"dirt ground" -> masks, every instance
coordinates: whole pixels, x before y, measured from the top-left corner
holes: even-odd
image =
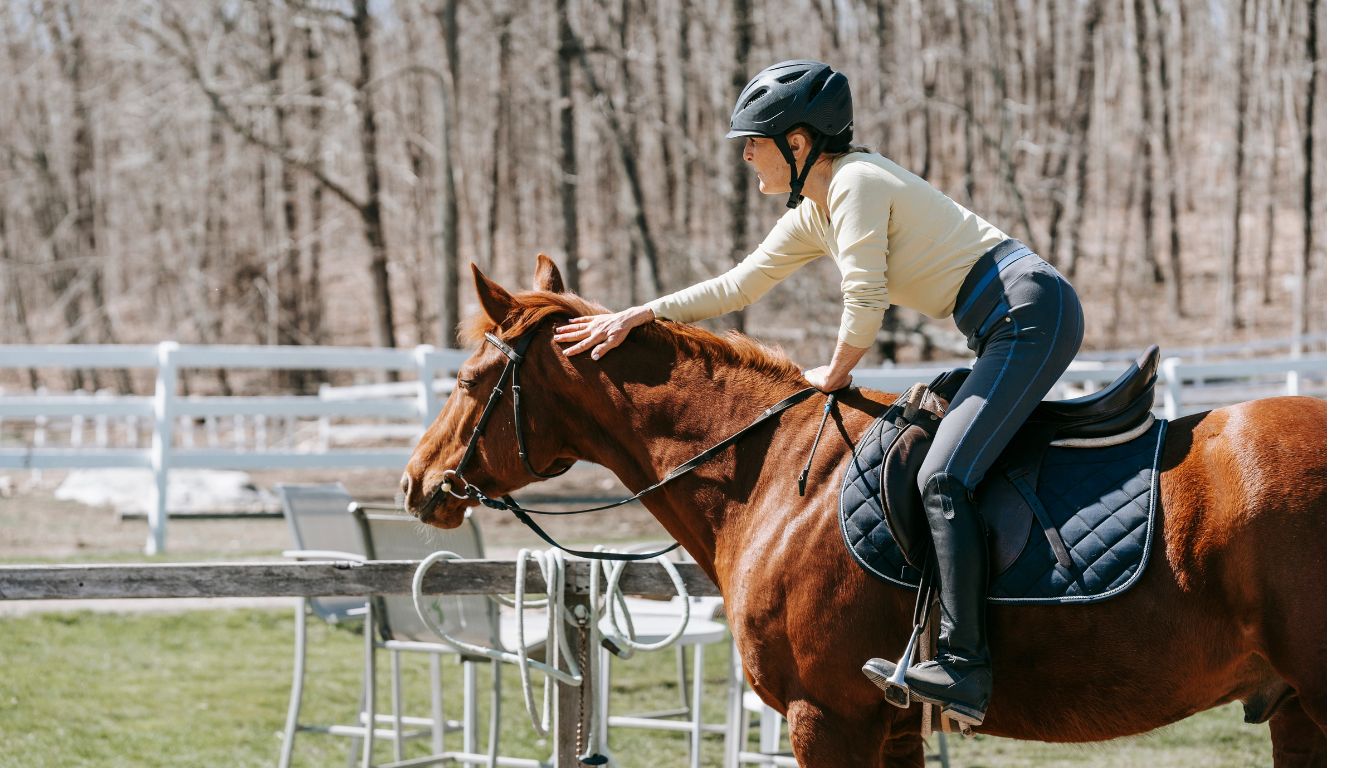
[[[38,475],[25,472],[0,472],[0,533],[0,563],[124,560],[141,558],[147,535],[146,519],[126,518],[114,509],[58,500],[52,495],[67,473],[47,470]],[[293,545],[282,517],[248,517],[237,519],[188,519],[173,515],[167,527],[167,557],[176,560],[205,559],[256,559],[275,556]],[[613,545],[669,539],[666,533],[642,506],[634,504],[615,509],[578,516],[542,520],[545,529],[571,546]],[[530,487],[517,497],[523,504],[555,509],[589,506],[630,495],[604,468],[581,464],[565,476]],[[304,471],[251,473],[257,488],[270,489],[277,483],[342,482],[356,500],[393,505],[399,472],[392,470]],[[519,547],[542,548],[546,546],[509,513],[480,508],[476,513],[490,557],[512,556]]]

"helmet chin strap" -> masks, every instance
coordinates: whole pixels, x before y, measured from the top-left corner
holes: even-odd
[[[790,193],[786,205],[790,209],[796,208],[803,199],[801,191],[810,171],[826,143],[827,137],[823,135],[816,136],[811,150],[807,157],[802,170],[798,173],[796,160],[784,135],[774,140],[789,166],[790,172]]]

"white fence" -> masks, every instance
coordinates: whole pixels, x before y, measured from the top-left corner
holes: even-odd
[[[441,375],[456,370],[466,357],[465,352],[422,346],[407,350],[348,348],[224,346],[184,346],[169,341],[155,346],[0,346],[0,368],[88,369],[93,368],[155,369],[156,383],[153,396],[0,394],[0,469],[144,468],[155,473],[155,492],[148,509],[147,553],[165,551],[167,473],[173,469],[227,469],[402,468],[417,436],[435,417],[453,381]],[[1158,392],[1163,416],[1171,418],[1235,402],[1279,394],[1326,395],[1327,365],[1326,353],[1270,359],[1188,362],[1177,356],[1162,361]],[[416,374],[415,380],[350,387],[322,386],[316,396],[233,397],[177,396],[177,385],[181,369],[222,369],[399,371]],[[1073,363],[1051,396],[1068,397],[1099,389],[1127,370],[1130,362],[1102,353]],[[917,382],[927,382],[949,365],[941,363],[932,367],[860,368],[855,375],[857,385],[898,392]],[[348,444],[368,444],[365,448],[341,447]],[[65,445],[50,445],[66,435]]]
[[[403,467],[411,448],[335,449],[324,441],[310,449],[272,446],[266,438],[266,420],[318,419],[325,426],[330,419],[396,419],[424,426],[434,419],[441,406],[434,383],[437,374],[459,368],[467,353],[424,346],[409,350],[350,348],[227,346],[184,346],[167,341],[155,346],[12,346],[0,348],[0,368],[83,368],[156,369],[156,382],[153,396],[26,395],[0,397],[0,423],[12,419],[27,420],[35,424],[28,444],[19,448],[0,445],[0,469],[99,468],[146,468],[155,474],[155,496],[148,510],[149,532],[145,551],[160,554],[165,548],[167,473],[172,469],[278,469]],[[179,371],[189,368],[303,370],[349,369],[416,372],[415,397],[399,400],[328,400],[314,396],[245,397],[182,397],[177,394]],[[189,425],[199,420],[211,425],[221,418],[233,421],[234,447],[225,449],[207,437],[208,447],[194,447],[191,431],[183,429],[179,446],[176,440],[176,424]],[[52,419],[71,420],[72,446],[48,447]],[[109,447],[109,420],[121,420],[129,446]],[[94,422],[97,448],[83,448],[86,420]],[[251,446],[244,441],[246,419],[250,419],[257,437]],[[141,424],[150,424],[150,446],[141,446]],[[218,429],[207,429],[205,435],[218,435]],[[293,429],[286,429],[286,440],[292,439]]]

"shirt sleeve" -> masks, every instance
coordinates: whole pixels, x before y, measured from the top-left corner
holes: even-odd
[[[839,340],[851,346],[865,348],[872,346],[889,302],[887,279],[889,236],[888,229],[891,215],[892,185],[876,173],[851,168],[832,179],[829,201],[832,228],[837,249],[835,260],[840,271],[843,303]]]
[[[811,233],[807,219],[809,202],[784,214],[757,249],[726,273],[646,303],[656,316],[682,322],[691,322],[717,316],[744,308],[758,299],[783,279],[805,264],[826,254],[826,247]]]

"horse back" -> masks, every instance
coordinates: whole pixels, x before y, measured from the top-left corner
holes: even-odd
[[[1219,584],[1236,595],[1265,580],[1268,570],[1278,575],[1282,569],[1310,574],[1326,560],[1327,402],[1311,397],[1278,397],[1250,401],[1175,420],[1170,425],[1159,478],[1168,558],[1179,584]]]

